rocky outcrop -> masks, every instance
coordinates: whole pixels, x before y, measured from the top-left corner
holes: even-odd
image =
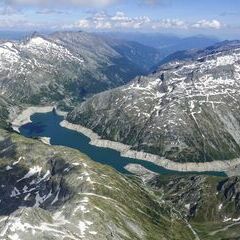
[[[12,110],[8,120],[11,122],[11,126],[14,131],[19,132],[19,127],[21,127],[21,126],[31,122],[30,116],[35,113],[41,113],[50,112],[55,108],[52,106],[37,106],[35,107],[29,107],[21,111],[19,108],[18,111],[14,112]],[[22,112],[19,112],[20,111]]]
[[[168,206],[160,205],[157,199],[138,183],[106,166],[96,164],[78,151],[62,147],[47,146],[36,140],[27,139],[15,134],[10,134],[0,129],[0,178],[1,182],[0,189],[0,239],[7,239],[99,239],[150,239],[156,240],[163,239],[193,239],[193,233],[184,220],[171,215],[171,210]],[[175,223],[174,229],[169,227],[169,223]]]
[[[1,95],[18,103],[20,102],[34,104],[58,102],[64,108],[70,107],[73,102],[77,100],[82,100],[87,96],[114,87],[124,84],[137,75],[146,73],[160,61],[160,55],[158,51],[152,48],[132,42],[130,43],[123,41],[119,42],[117,47],[96,35],[82,32],[60,32],[49,35],[43,35],[35,34],[24,40],[20,41],[9,41],[0,43],[0,83]],[[145,69],[140,67],[142,61],[135,63],[138,57],[141,59],[153,59],[145,62]],[[135,56],[136,51],[139,55]]]
[[[232,177],[232,178],[225,180],[221,181],[218,185],[218,190],[220,194],[221,198],[226,204],[227,201],[228,205],[227,209],[230,211],[234,211],[236,215],[235,214],[235,218],[239,217],[240,213],[240,181],[239,177]]]
[[[152,188],[155,192],[159,194],[161,200],[179,210],[183,216],[187,218],[189,223],[191,224],[199,235],[199,239],[231,239],[238,238],[240,234],[238,230],[240,222],[239,193],[239,178],[237,177],[226,178],[212,177],[202,175],[194,176],[195,175],[187,176],[163,176],[155,175],[150,178],[146,178],[145,183]]]
[[[122,156],[148,161],[152,162],[157,165],[165,168],[171,170],[182,172],[224,172],[228,175],[237,175],[237,171],[240,165],[240,158],[222,161],[217,161],[197,163],[192,162],[184,163],[178,163],[160,156],[148,153],[141,151],[132,150],[130,145],[125,144],[104,139],[100,136],[91,130],[78,124],[72,124],[65,120],[64,120],[59,124],[63,127],[82,133],[91,139],[90,144],[100,147],[109,148],[116,150],[120,152]]]
[[[186,220],[195,232],[196,239],[234,239],[239,238],[240,234],[239,229],[240,219],[239,196],[239,177],[232,177],[228,178],[224,177],[216,177],[204,175],[160,175],[150,171],[137,164],[130,164],[126,166],[127,170],[136,174],[147,187],[152,190],[159,199],[159,201],[172,207],[172,214],[177,214]]]
[[[131,150],[144,151],[177,162],[210,162],[215,160],[224,161],[238,158],[240,154],[240,118],[239,111],[240,51],[240,44],[237,40],[232,42],[225,42],[196,53],[190,58],[180,61],[174,61],[161,66],[157,72],[147,77],[140,77],[125,86],[96,95],[78,106],[68,115],[67,120],[72,123],[81,125],[91,129],[104,139],[120,142],[131,146]]]

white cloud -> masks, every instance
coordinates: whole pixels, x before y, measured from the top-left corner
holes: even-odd
[[[212,20],[208,21],[210,20],[204,20],[206,19],[202,20],[201,20],[196,23],[192,25],[192,27],[197,28],[205,28],[220,29],[222,26],[221,22],[220,22],[217,20],[216,19]]]
[[[145,16],[134,17],[134,18],[126,16],[127,15],[123,12],[118,11],[120,12],[117,12],[113,15],[109,15],[104,12],[97,13],[90,17],[85,19],[81,19],[78,21],[73,25],[70,27],[74,26],[78,28],[103,29],[108,29],[112,28],[117,29],[135,29],[146,28],[150,27],[151,29],[152,21],[149,17]]]
[[[100,7],[107,6],[113,4],[117,2],[117,0],[5,0],[5,3],[8,5],[15,6],[19,6],[19,7],[23,6],[27,6],[46,7],[53,7],[70,6],[89,7]]]
[[[107,21],[109,17],[105,12],[99,12],[97,13],[96,13],[93,15],[91,20],[99,22],[102,21]]]
[[[98,22],[96,25],[96,29],[111,29],[112,28],[112,24],[109,22]]]
[[[91,24],[89,20],[85,19],[81,19],[75,23],[75,27],[80,28],[90,28]]]
[[[156,21],[152,26],[153,29],[164,28],[188,28],[188,24],[184,21],[177,19],[161,19],[163,20]]]
[[[20,12],[10,6],[1,6],[0,9],[0,15],[11,15],[20,14]]]
[[[116,13],[116,14],[110,18],[114,21],[128,21],[129,19],[125,14],[124,12],[119,11],[117,12]]]
[[[151,20],[149,17],[145,16],[141,16],[133,18],[126,16],[125,13],[121,12],[117,12],[114,16],[111,17],[111,22],[112,20],[113,24],[116,28],[120,27],[121,28],[129,28],[138,29],[143,27],[147,27],[151,21]]]
[[[139,0],[139,3],[142,4],[151,5],[153,6],[158,5],[162,5],[164,6],[169,4],[173,1],[169,0]]]
[[[35,28],[40,26],[36,24],[34,24],[24,19],[20,19],[16,18],[12,19],[13,18],[3,18],[5,19],[0,19],[0,28],[3,29],[29,29],[34,27]]]
[[[209,29],[218,29],[224,26],[217,20],[211,20],[209,21],[205,20],[201,20],[194,23],[192,22],[188,22],[178,19],[153,19],[147,16],[143,16],[133,17],[127,16],[123,11],[117,11],[114,15],[110,15],[104,12],[99,12],[94,14],[87,18],[81,19],[74,24],[69,27],[72,28],[78,28],[93,29],[91,30],[98,29],[115,29],[122,30],[126,29],[129,30],[133,29],[148,30],[153,30],[158,31],[162,29],[192,29],[196,28]]]
[[[122,11],[118,11],[114,14],[109,14],[103,11],[99,12],[91,13],[86,18],[82,18],[75,22],[70,22],[56,21],[51,22],[46,18],[36,21],[30,21],[25,15],[21,13],[21,10],[16,10],[10,5],[0,6],[0,28],[14,27],[19,28],[22,26],[24,28],[31,28],[34,30],[43,26],[43,27],[59,29],[76,29],[101,30],[106,30],[110,29],[115,30],[132,30],[137,29],[141,31],[160,31],[164,29],[171,29],[175,30],[182,29],[186,30],[201,29],[220,29],[226,26],[216,19],[210,20],[205,19],[194,22],[189,22],[179,19],[156,19],[146,16],[131,17]],[[66,10],[61,10],[47,7],[45,8],[37,9],[35,13],[38,14],[67,14]],[[40,3],[53,2],[53,0],[10,0],[6,0],[10,3],[23,3],[27,4],[28,2],[35,3],[42,2]],[[103,4],[110,4],[118,0],[98,0],[98,3]],[[86,1],[78,0],[69,0],[71,3],[80,4],[86,4]],[[97,2],[97,0],[88,0],[88,4],[92,4]],[[58,0],[62,3],[68,1],[66,0]],[[22,21],[18,21],[19,18]],[[10,16],[14,15],[14,17]]]
[[[42,9],[37,11],[36,10],[36,14],[45,15],[50,15],[52,14],[59,15],[70,14],[66,11],[57,10],[51,9]]]

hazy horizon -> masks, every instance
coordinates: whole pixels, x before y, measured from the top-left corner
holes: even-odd
[[[119,0],[91,0],[87,1],[79,0],[69,0],[71,1],[62,0],[57,2],[52,0],[5,0],[0,3],[0,31],[27,32],[37,31],[42,32],[50,32],[66,30],[72,30],[74,31],[81,30],[89,32],[117,32],[173,34],[177,36],[186,37],[196,35],[214,36],[220,39],[240,39],[240,15],[237,13],[240,8],[240,2],[236,0],[227,1],[221,0],[208,0],[196,1],[184,0],[180,2],[175,0],[135,0],[131,1]]]

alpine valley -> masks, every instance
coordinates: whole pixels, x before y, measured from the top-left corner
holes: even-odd
[[[153,48],[145,46],[135,42],[106,40],[94,34],[90,34],[83,32],[57,32],[49,35],[42,35],[35,33],[23,40],[17,41],[3,41],[0,45],[0,64],[1,96],[16,101],[39,104],[54,101],[58,101],[71,102],[75,100],[79,101],[85,97],[98,92],[121,85],[129,81],[138,74],[145,74],[155,67],[161,60],[161,55],[159,51]]]
[[[240,179],[239,175],[240,163],[240,116],[239,112],[240,68],[240,41],[224,41],[202,49],[192,49],[173,53],[168,56],[158,48],[144,45],[140,43],[100,34],[67,31],[44,35],[36,33],[25,39],[1,41],[0,46],[0,206],[0,239],[7,240],[56,240],[76,240],[80,239],[119,240],[233,240],[240,239]],[[22,125],[36,127],[29,124],[33,112],[45,112],[41,109],[53,109],[54,114],[64,114],[63,126],[83,133],[101,147],[114,148],[123,154],[179,171],[173,174],[158,174],[138,164],[130,164],[125,167],[132,174],[124,174],[109,166],[97,163],[77,149],[61,146],[50,145],[50,141],[37,138],[26,138],[12,129],[19,130]],[[214,171],[224,173],[218,176],[201,172]],[[168,165],[161,164],[168,161]]]
[[[78,106],[69,114],[67,119],[71,122],[83,125],[95,130],[101,137],[131,145],[133,150],[141,150],[161,156],[177,162],[207,162],[217,160],[226,160],[238,158],[240,153],[240,141],[239,137],[240,129],[239,101],[240,59],[240,42],[234,41],[220,43],[202,50],[177,54],[167,57],[172,60],[160,66],[153,74],[138,77],[124,86],[98,94]]]

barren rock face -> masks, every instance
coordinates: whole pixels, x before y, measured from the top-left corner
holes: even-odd
[[[193,234],[183,219],[171,215],[169,206],[161,205],[155,196],[150,196],[147,190],[142,187],[140,183],[118,173],[110,168],[93,162],[78,151],[62,147],[49,146],[35,140],[27,139],[15,134],[10,134],[0,129],[0,183],[0,239],[7,239],[91,239],[157,239],[169,239],[173,230],[167,227],[172,221],[176,224],[173,235],[186,239],[192,239]]]
[[[144,186],[137,178],[122,175],[108,167],[95,163],[79,152],[68,148],[49,146],[32,139],[27,139],[15,134],[11,134],[0,129],[0,182],[0,238],[5,239],[77,239],[122,239],[126,240],[135,239],[157,240],[162,239],[181,239],[192,240],[196,234],[199,238],[212,239],[212,235],[218,240],[222,233],[221,228],[226,227],[224,234],[228,240],[230,236],[239,237],[239,231],[231,227],[237,225],[239,221],[239,177],[226,178],[199,176],[173,176],[152,174],[144,180]]]
[[[142,74],[147,72],[160,61],[161,57],[158,50],[137,43],[124,41],[108,41],[96,35],[82,32],[60,32],[45,36],[35,34],[24,41],[0,42],[0,94],[18,103],[21,102],[36,104],[47,102],[64,100],[65,101],[81,100],[85,97],[104,90],[124,84],[137,75]],[[145,59],[152,59],[149,62]]]
[[[92,129],[105,138],[132,145],[133,149],[142,150],[162,156],[175,161],[186,162],[199,162],[231,159],[239,157],[240,149],[240,123],[239,104],[240,98],[239,94],[240,86],[240,42],[225,42],[196,53],[182,61],[175,60],[162,66],[152,75],[145,77],[140,77],[125,86],[96,95],[77,107],[68,116],[68,121],[81,124]]]
[[[194,176],[158,176],[156,175],[146,180],[147,185],[154,189],[154,191],[162,193],[162,199],[167,203],[171,203],[188,219],[190,223],[205,224],[207,220],[209,224],[212,222],[219,222],[229,224],[238,223],[240,219],[239,214],[240,214],[239,183],[239,177],[234,177],[221,179],[217,177],[210,177],[202,175]],[[211,235],[212,228],[210,226],[208,234]]]
[[[239,177],[218,177],[199,175],[176,176],[172,175],[158,175],[141,168],[139,176],[129,176],[123,175],[106,166],[95,163],[78,151],[69,148],[46,145],[35,139],[29,139],[2,129],[7,127],[6,123],[9,107],[13,109],[21,102],[51,102],[81,97],[125,83],[130,75],[135,76],[141,64],[146,72],[155,60],[148,64],[145,59],[134,65],[135,57],[139,60],[146,55],[138,51],[140,46],[132,46],[132,43],[114,43],[102,40],[84,33],[56,33],[49,37],[34,36],[25,41],[17,43],[9,42],[0,44],[0,190],[0,239],[21,240],[43,239],[60,240],[113,240],[145,240],[240,239],[240,185]],[[149,76],[136,78],[130,83],[122,87],[96,95],[77,107],[68,116],[68,121],[86,126],[105,138],[129,144],[133,149],[142,150],[180,162],[197,162],[238,158],[240,151],[240,116],[239,112],[240,42],[227,42],[187,55],[179,62],[178,57],[173,61],[161,66],[156,72]],[[232,166],[232,173],[237,175],[239,166]],[[133,165],[128,168],[138,174],[138,167]],[[149,55],[157,57],[149,48]]]

